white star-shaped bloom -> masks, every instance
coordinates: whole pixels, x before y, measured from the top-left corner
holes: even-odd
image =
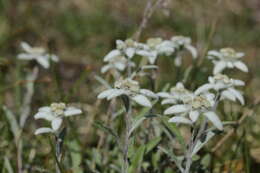
[[[147,40],[146,44],[142,46],[142,49],[137,50],[136,53],[137,54],[139,55],[147,58],[150,64],[154,64],[156,60],[159,55],[163,55],[170,56],[175,50],[175,49],[171,41],[167,40],[164,41],[160,38],[151,38]]]
[[[101,72],[104,73],[108,71],[109,70],[113,70],[124,71],[129,63],[130,66],[133,67],[135,66],[135,63],[126,59],[119,50],[115,49],[110,52],[104,57],[104,62],[107,62],[107,64],[102,67]]]
[[[185,49],[190,52],[194,60],[195,59],[196,59],[198,55],[197,51],[195,47],[191,45],[191,39],[189,37],[181,36],[175,36],[171,38],[171,41],[176,50],[177,50],[181,51],[179,50]],[[182,58],[179,53],[175,59],[175,64],[176,66],[180,66],[182,63]]]
[[[21,48],[23,49],[24,53],[20,53],[17,58],[23,60],[33,60],[37,61],[40,65],[47,69],[48,68],[50,67],[50,61],[58,62],[59,60],[59,59],[56,55],[52,54],[48,54],[44,48],[38,47],[31,47],[28,43],[24,42],[21,42]]]
[[[178,82],[175,87],[173,87],[171,88],[169,93],[167,92],[161,92],[157,93],[158,96],[164,98],[162,101],[163,106],[165,104],[175,104],[181,101],[182,102],[186,100],[184,99],[191,97],[192,93],[184,87],[184,85],[180,82]]]
[[[128,96],[131,99],[137,103],[143,106],[148,107],[152,107],[152,103],[150,101],[147,97],[153,98],[157,98],[157,95],[152,92],[152,91],[145,89],[140,89],[139,83],[136,81],[128,78],[126,79],[122,79],[115,82],[114,87],[114,88],[106,90],[100,93],[98,96],[99,99],[102,99],[107,98],[105,99],[110,100],[113,98],[124,95]]]
[[[62,126],[63,118],[80,114],[83,112],[79,109],[74,107],[66,106],[66,104],[64,103],[53,103],[49,106],[47,106],[39,108],[38,113],[35,114],[34,118],[37,119],[44,119],[51,122],[51,128],[47,127],[40,128],[35,131],[35,133],[36,135],[44,133],[56,133],[60,128]]]
[[[243,81],[235,79],[229,78],[228,76],[221,74],[217,74],[213,76],[210,76],[208,79],[209,83],[207,83],[198,88],[195,93],[198,94],[205,92],[207,92],[211,89],[213,89],[221,94],[221,99],[228,99],[232,101],[234,101],[239,100],[241,104],[244,104],[244,99],[241,93],[233,87],[240,86],[244,86],[245,84]]]
[[[221,73],[225,68],[236,68],[244,72],[248,72],[248,69],[246,65],[241,60],[241,59],[244,55],[244,53],[240,52],[236,52],[234,49],[230,48],[223,48],[219,50],[221,51],[212,50],[208,52],[208,59],[211,59],[214,64],[213,74]]]
[[[164,112],[165,116],[166,115],[174,114],[177,115],[169,119],[169,122],[177,123],[192,124],[198,120],[198,118],[201,114],[205,116],[217,129],[222,130],[223,130],[223,126],[218,116],[213,109],[213,108],[215,104],[215,95],[210,93],[206,93],[199,95],[193,94],[188,100],[186,97],[186,99],[183,103],[174,105],[166,109]],[[189,115],[189,118],[186,118],[185,115]]]

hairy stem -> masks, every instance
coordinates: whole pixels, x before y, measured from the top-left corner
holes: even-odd
[[[128,153],[130,142],[130,130],[132,125],[131,118],[132,109],[131,111],[131,105],[129,102],[129,107],[127,112],[125,116],[125,123],[126,127],[125,134],[124,142],[123,155],[123,165],[122,170],[123,168],[122,172],[124,173],[127,173],[129,165],[128,160]]]
[[[63,140],[61,138],[57,137],[55,138],[56,142],[55,147],[56,163],[56,173],[60,173],[62,172],[61,169],[60,165],[62,156],[62,148]]]

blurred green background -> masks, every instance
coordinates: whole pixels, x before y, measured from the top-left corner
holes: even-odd
[[[51,73],[41,70],[40,77],[36,86],[37,92],[33,100],[33,109],[32,114],[36,112],[38,107],[52,102],[61,100],[68,102],[82,103],[81,107],[87,112],[85,116],[78,118],[76,123],[70,123],[73,129],[77,129],[68,137],[72,141],[67,145],[78,151],[71,155],[76,164],[82,164],[85,171],[94,172],[98,170],[102,173],[102,156],[110,157],[112,161],[119,153],[114,149],[110,154],[106,153],[108,150],[101,151],[104,140],[111,141],[104,133],[96,130],[92,124],[95,120],[110,121],[105,114],[105,107],[100,108],[100,101],[96,101],[96,92],[101,85],[92,77],[100,73],[100,69],[103,63],[103,58],[115,45],[115,40],[120,39],[124,40],[132,36],[136,31],[141,21],[146,4],[146,0],[30,0],[0,0],[0,105],[6,105],[13,110],[18,110],[22,90],[19,86],[24,75],[16,70],[25,71],[29,69],[30,65],[22,69],[15,57],[20,51],[19,43],[25,41],[35,46],[42,46],[48,48],[50,52],[57,54],[62,61],[51,69]],[[151,37],[161,37],[167,40],[174,35],[184,35],[192,38],[193,45],[197,47],[201,58],[205,56],[207,50],[225,47],[232,47],[246,54],[244,59],[250,70],[249,74],[234,74],[247,81],[246,91],[246,100],[249,105],[257,104],[260,99],[260,61],[259,57],[260,35],[260,0],[165,0],[149,20],[141,36],[140,41],[144,41]],[[54,160],[49,160],[50,154],[49,142],[40,137],[35,137],[32,132],[40,125],[35,125],[31,117],[25,130],[25,140],[36,139],[25,143],[24,150],[25,170],[27,170],[26,166],[37,165],[47,168]],[[255,117],[242,128],[251,127],[247,129],[250,133],[247,145],[248,152],[240,156],[223,160],[221,168],[223,172],[227,170],[225,166],[234,161],[236,166],[243,169],[235,172],[245,172],[244,156],[250,159],[250,166],[259,168],[260,158],[260,137],[259,118]],[[4,162],[8,157],[15,170],[15,145],[11,145],[13,139],[4,117],[1,114],[0,131],[1,129],[0,147],[0,169]],[[172,75],[168,73],[163,75],[161,80],[170,80]],[[46,172],[36,167],[32,172]],[[82,168],[73,172],[83,172]],[[198,78],[206,79],[207,75]],[[161,63],[167,67],[168,69],[167,63]],[[93,163],[91,157],[95,157]],[[106,164],[111,163],[107,160]]]

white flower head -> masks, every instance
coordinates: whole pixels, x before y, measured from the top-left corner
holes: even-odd
[[[117,50],[122,51],[120,52],[124,54],[122,55],[126,55],[126,57],[130,59],[133,58],[136,52],[139,48],[140,47],[140,43],[137,42],[131,39],[128,39],[124,41],[120,40],[118,40],[116,41],[117,49]]]
[[[49,106],[47,106],[39,108],[38,113],[35,114],[34,118],[37,119],[44,119],[51,122],[51,128],[47,127],[37,129],[35,133],[36,135],[44,133],[55,133],[59,131],[61,126],[62,126],[63,118],[70,116],[81,114],[83,112],[79,109],[74,107],[66,106],[66,104],[64,103],[53,103]]]
[[[107,64],[102,67],[101,72],[104,73],[108,71],[109,70],[113,70],[124,71],[129,63],[130,66],[133,67],[135,66],[135,63],[131,61],[127,60],[128,59],[124,57],[119,50],[113,50],[107,54],[104,58],[104,62],[107,62]]]
[[[244,72],[248,72],[248,69],[246,65],[240,60],[244,55],[244,53],[240,52],[236,52],[234,49],[230,48],[223,48],[219,50],[221,51],[212,50],[208,52],[208,58],[211,59],[214,64],[214,68],[213,72],[214,74],[221,73],[224,69],[229,68],[236,68]]]
[[[196,48],[191,45],[191,39],[189,37],[181,36],[175,36],[171,38],[172,43],[174,44],[176,48],[180,49],[182,47],[190,52],[192,56],[194,59],[197,58],[197,52]]]
[[[59,59],[56,55],[52,54],[48,54],[44,48],[38,47],[31,47],[28,43],[24,42],[21,42],[21,48],[23,49],[24,53],[20,53],[17,58],[23,60],[35,60],[42,66],[47,69],[48,68],[50,67],[50,61],[58,62],[59,60]]]
[[[223,126],[220,120],[216,114],[213,110],[213,108],[215,104],[215,95],[210,93],[202,93],[204,94],[197,95],[195,94],[191,97],[186,97],[190,99],[186,99],[184,103],[174,105],[166,109],[164,112],[165,115],[173,114],[177,115],[168,120],[170,121],[168,122],[179,123],[192,124],[197,121],[199,116],[202,114],[208,118],[212,123],[215,127],[222,131],[223,127]],[[186,118],[185,115],[189,115],[189,118]]]
[[[120,96],[125,95],[127,96],[134,101],[139,104],[146,107],[152,107],[152,103],[150,101],[147,97],[153,98],[157,98],[157,95],[152,92],[152,91],[145,89],[141,89],[138,82],[129,78],[125,79],[122,79],[115,82],[114,87],[114,88],[106,90],[102,92],[98,95],[98,98],[101,99],[105,98],[108,100]]]
[[[197,51],[195,47],[191,45],[191,39],[189,37],[181,36],[175,36],[171,38],[171,41],[173,45],[176,48],[174,49],[180,50],[185,49],[190,52],[194,60],[195,59],[196,59],[198,55]],[[182,63],[182,57],[179,55],[177,55],[175,59],[175,64],[176,66],[180,66]]]
[[[205,92],[207,92],[211,89],[213,89],[221,94],[221,99],[228,99],[232,101],[234,101],[239,100],[241,104],[244,104],[244,99],[241,93],[234,88],[234,87],[239,86],[244,86],[245,84],[243,81],[235,79],[229,78],[228,76],[221,74],[217,74],[213,76],[210,76],[208,80],[210,82],[203,85],[196,90],[195,93],[198,94]]]
[[[161,92],[157,93],[158,96],[164,98],[162,101],[162,104],[175,104],[179,102],[184,102],[191,97],[192,93],[184,87],[184,85],[180,82],[178,82],[175,87],[173,87],[171,88],[169,93],[167,92]]]

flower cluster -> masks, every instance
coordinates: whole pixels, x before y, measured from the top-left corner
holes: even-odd
[[[235,79],[230,78],[226,75],[221,74],[217,74],[213,76],[210,76],[208,79],[209,83],[207,83],[203,85],[196,90],[196,94],[209,91],[211,89],[212,89],[220,93],[221,97],[221,99],[228,99],[232,101],[234,101],[239,100],[241,104],[244,104],[244,99],[241,93],[234,88],[234,87],[239,86],[244,86],[245,84],[243,81]]]
[[[184,88],[179,82],[176,87],[172,89],[167,98],[162,101],[162,104],[169,103],[174,105],[172,106],[171,106],[164,111],[165,116],[166,115],[170,115],[172,114],[177,115],[169,119],[169,122],[178,123],[190,124],[191,125],[197,121],[200,115],[203,115],[209,119],[215,127],[220,130],[224,129],[221,122],[214,110],[216,104],[215,95],[211,93],[196,94],[195,95],[196,91],[193,93]],[[168,96],[167,95],[162,93],[157,93],[162,97]],[[186,117],[188,114],[188,118]]]
[[[212,50],[208,52],[208,58],[211,59],[214,64],[214,68],[213,73],[215,74],[220,73],[226,68],[236,68],[242,71],[247,72],[248,72],[248,69],[246,65],[240,60],[244,55],[244,53],[240,52],[236,52],[234,49],[230,48],[223,48],[219,50],[221,51]]]
[[[62,125],[63,119],[70,116],[81,114],[83,112],[79,109],[74,107],[69,107],[64,103],[53,103],[49,106],[47,106],[39,108],[38,113],[35,114],[34,118],[37,119],[44,119],[51,122],[51,128],[47,127],[40,128],[35,131],[35,133],[36,135],[44,133],[57,133],[60,129]]]
[[[179,102],[185,102],[185,100],[190,98],[192,94],[192,92],[186,89],[182,83],[180,82],[176,84],[176,86],[171,88],[169,93],[167,92],[161,92],[157,93],[158,96],[162,98],[163,98],[162,103],[162,105],[167,104],[175,104]]]
[[[164,40],[160,38],[151,38],[146,41],[146,43],[141,43],[130,39],[124,40],[126,41],[118,40],[116,42],[116,48],[109,52],[104,58],[104,60],[107,64],[102,67],[101,72],[104,73],[110,70],[124,71],[128,65],[135,67],[135,63],[131,59],[136,55],[144,57],[148,60],[149,64],[155,64],[157,57],[161,55],[167,55],[165,56],[176,55],[176,65],[181,65],[181,55],[177,53],[185,49],[191,53],[193,58],[197,58],[197,52],[195,48],[191,44],[191,39],[187,37],[181,36],[175,36],[168,40]]]
[[[159,92],[158,96],[163,97],[162,104],[172,104],[172,106],[168,108],[164,111],[165,115],[172,114],[176,115],[169,120],[169,122],[189,124],[192,125],[198,120],[199,115],[204,115],[214,126],[220,130],[222,130],[223,126],[221,122],[216,113],[216,109],[219,101],[226,99],[233,101],[237,100],[243,105],[245,101],[240,91],[239,91],[234,87],[243,86],[246,84],[243,81],[235,79],[230,78],[226,75],[220,73],[226,68],[233,68],[235,67],[247,73],[248,69],[244,63],[239,59],[245,55],[240,52],[236,52],[230,48],[224,48],[219,51],[208,51],[208,57],[215,65],[213,72],[214,76],[210,76],[208,79],[208,83],[204,84],[198,88],[194,93],[186,89],[185,88],[182,83],[178,83],[175,87],[171,88],[171,92]],[[186,115],[189,115],[187,119]]]
[[[43,67],[47,69],[50,67],[50,61],[58,62],[59,60],[59,59],[56,55],[52,54],[48,54],[44,48],[40,47],[31,47],[28,43],[24,42],[21,43],[21,48],[23,49],[24,53],[20,53],[17,58],[23,60],[34,60],[38,63]]]
[[[153,98],[157,98],[157,95],[152,92],[152,91],[145,89],[140,89],[139,83],[136,81],[129,78],[125,79],[122,79],[115,82],[114,87],[114,88],[106,90],[102,92],[98,95],[98,98],[101,99],[105,98],[108,100],[120,96],[125,95],[127,96],[134,101],[139,104],[146,107],[152,107],[152,103],[150,101],[147,97]]]

